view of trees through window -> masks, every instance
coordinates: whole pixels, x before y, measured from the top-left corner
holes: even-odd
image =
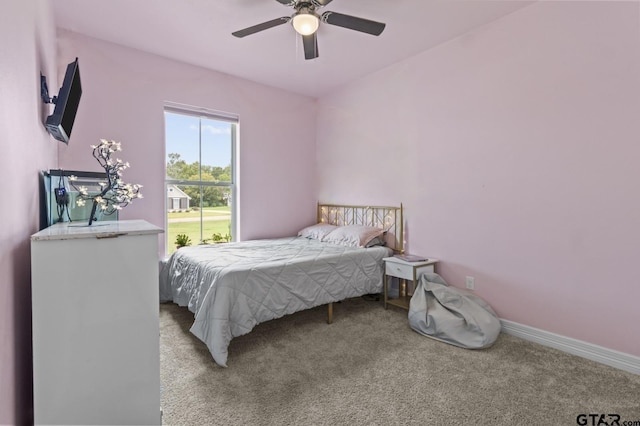
[[[233,240],[234,194],[234,177],[233,162],[237,122],[229,119],[168,109],[165,113],[166,173],[165,183],[167,198],[167,253],[176,251],[176,240],[179,233],[188,236],[191,244],[227,242]]]

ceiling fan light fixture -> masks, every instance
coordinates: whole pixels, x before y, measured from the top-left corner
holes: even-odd
[[[303,12],[299,12],[293,16],[292,20],[292,24],[294,28],[299,34],[304,36],[312,34],[316,32],[319,26],[319,17],[314,14]]]

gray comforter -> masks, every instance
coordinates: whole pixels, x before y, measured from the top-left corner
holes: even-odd
[[[492,345],[499,335],[501,328],[500,322],[496,314],[488,304],[481,298],[464,290],[448,286],[446,282],[436,273],[423,274],[410,301],[410,306],[408,315],[410,327],[420,334],[454,345],[471,349],[485,348]]]
[[[172,255],[160,273],[161,299],[170,300],[181,306],[186,306],[196,316],[190,331],[207,345],[216,363],[226,367],[229,344],[232,338],[248,333],[259,323],[320,305],[366,294],[380,292],[382,288],[383,258],[391,255],[391,249],[384,247],[358,248],[326,243],[300,237],[258,240],[214,245],[205,245],[182,248]]]

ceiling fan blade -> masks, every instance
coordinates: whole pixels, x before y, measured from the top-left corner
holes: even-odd
[[[258,24],[244,29],[233,32],[232,35],[241,38],[270,28],[289,22],[290,17],[281,17],[276,19]]]
[[[353,16],[327,11],[322,14],[322,21],[328,24],[339,26],[377,36],[381,34],[384,29],[386,24]]]
[[[295,0],[275,0],[284,5],[293,6],[295,4]]]
[[[306,60],[317,58],[319,55],[317,41],[317,32],[310,35],[302,36],[303,40],[303,44],[305,56]]]
[[[318,8],[318,6],[321,7],[328,5],[333,0],[311,0],[311,2],[315,4]]]

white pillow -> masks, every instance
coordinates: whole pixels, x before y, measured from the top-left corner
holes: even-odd
[[[369,242],[377,237],[381,237],[384,233],[382,229],[374,227],[361,225],[348,225],[344,226],[338,227],[323,238],[322,241],[346,246],[361,247],[366,247]]]
[[[320,223],[318,224],[312,225],[304,228],[298,232],[298,236],[301,236],[306,238],[313,239],[322,240],[325,236],[338,227],[334,225],[328,224]]]

